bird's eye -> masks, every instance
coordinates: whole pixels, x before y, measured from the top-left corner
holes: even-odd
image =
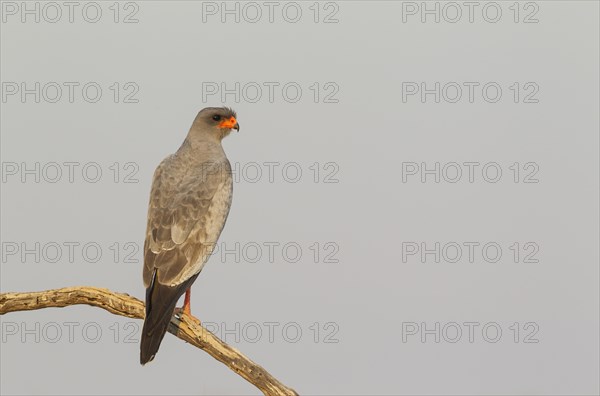
[[[211,118],[215,121],[219,121],[221,120],[221,116],[217,115],[215,115]]]

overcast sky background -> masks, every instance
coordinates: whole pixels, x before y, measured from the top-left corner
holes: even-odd
[[[236,109],[242,130],[223,141],[236,175],[233,204],[216,252],[194,284],[191,311],[220,336],[301,394],[599,394],[599,346],[598,161],[599,139],[599,4],[594,1],[557,1],[477,3],[469,23],[468,8],[427,2],[439,15],[423,13],[421,2],[357,1],[277,3],[270,23],[267,7],[260,1],[261,14],[239,2],[239,14],[222,14],[221,2],[167,1],[97,2],[102,14],[94,24],[96,6],[78,2],[70,23],[67,6],[52,9],[39,2],[39,23],[16,2],[2,1],[1,50],[2,259],[0,284],[2,292],[33,291],[80,285],[101,287],[143,298],[142,250],[151,177],[159,162],[180,146],[198,109],[225,104]],[[119,317],[93,307],[79,306],[2,315],[1,394],[260,394],[252,385],[203,352],[167,334],[155,361],[143,368],[138,364],[141,321]],[[33,92],[22,97],[22,88],[35,91],[39,81],[39,104]]]

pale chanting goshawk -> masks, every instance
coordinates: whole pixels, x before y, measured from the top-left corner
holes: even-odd
[[[146,289],[146,315],[141,337],[140,360],[142,365],[153,359],[167,330],[177,302],[185,291],[183,312],[190,314],[190,288],[205,264],[221,233],[230,209],[233,185],[230,164],[220,143],[233,129],[240,130],[233,109],[224,108],[205,108],[198,113],[185,140],[177,152],[164,159],[155,170],[150,195],[146,236],[144,247],[144,261],[143,278]]]

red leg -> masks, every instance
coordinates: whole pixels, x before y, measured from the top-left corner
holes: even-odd
[[[191,287],[187,289],[186,292],[184,300],[183,312],[189,316],[191,316],[191,307],[190,303],[191,295]]]

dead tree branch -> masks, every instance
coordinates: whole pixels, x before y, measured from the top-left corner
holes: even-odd
[[[0,293],[0,315],[12,312],[34,310],[52,307],[63,307],[82,304],[98,307],[106,310],[114,314],[131,318],[144,319],[145,315],[145,307],[143,302],[127,294],[115,293],[107,289],[88,287],[72,287],[38,292],[16,293]],[[200,321],[194,317],[182,313],[173,316],[168,331],[183,340],[203,350],[222,363],[262,391],[264,395],[285,396],[298,395],[295,391],[285,386],[271,375],[262,367],[245,356],[241,352],[225,343],[201,325]]]

